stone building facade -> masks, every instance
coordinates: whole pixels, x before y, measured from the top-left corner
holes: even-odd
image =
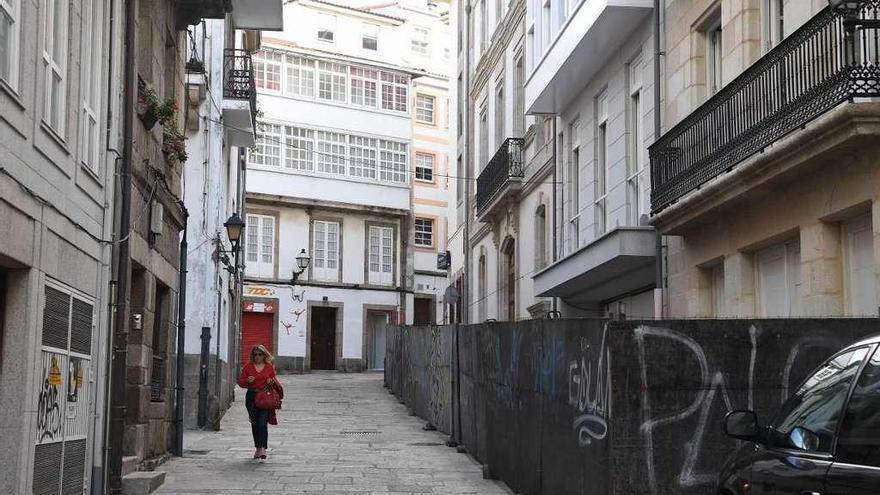
[[[668,237],[669,306],[672,316],[703,317],[837,316],[877,315],[880,219],[877,154],[878,104],[862,96],[876,96],[877,81],[869,71],[847,74],[842,64],[849,59],[858,67],[874,66],[877,53],[866,48],[876,38],[875,30],[860,32],[867,44],[848,45],[843,24],[845,13],[833,11],[825,1],[718,2],[677,0],[665,2],[666,73],[665,134],[650,148],[654,183],[652,223]],[[725,111],[724,125],[705,126]],[[855,17],[873,17],[873,11],[859,10]]]

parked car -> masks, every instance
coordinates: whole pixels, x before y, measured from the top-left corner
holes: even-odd
[[[727,413],[722,426],[727,436],[746,441],[728,461],[719,475],[718,495],[763,495],[767,494],[806,495],[880,495],[880,334],[847,347],[828,359],[804,381],[767,426],[761,426],[754,411],[740,410]]]

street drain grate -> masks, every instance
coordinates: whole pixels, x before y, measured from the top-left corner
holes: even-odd
[[[411,443],[408,445],[413,446],[427,446],[425,447],[432,446],[441,446],[441,444],[440,443],[432,442],[414,442],[416,443]]]
[[[381,431],[371,430],[366,430],[362,431],[342,431],[341,433],[342,435],[359,436],[367,436],[378,435],[382,433]]]

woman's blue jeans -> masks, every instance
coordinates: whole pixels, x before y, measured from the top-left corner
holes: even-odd
[[[255,401],[256,391],[252,390],[247,390],[245,405],[248,412],[251,425],[255,448],[267,448],[268,436],[268,422],[271,411],[258,409],[255,405]]]

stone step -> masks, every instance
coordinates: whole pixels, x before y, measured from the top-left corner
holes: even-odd
[[[166,472],[148,471],[137,471],[122,477],[122,495],[148,495],[154,491],[164,483]]]
[[[138,471],[138,466],[139,460],[137,456],[126,456],[122,458],[122,476],[125,476],[134,472]]]

